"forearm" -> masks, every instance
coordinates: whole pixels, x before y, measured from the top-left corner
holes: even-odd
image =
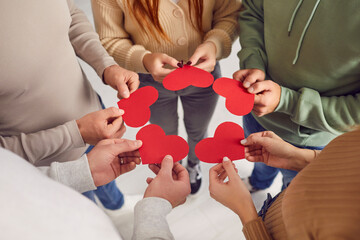
[[[287,169],[298,171],[298,172],[302,170],[304,168],[317,157],[317,155],[322,151],[318,150],[315,150],[298,148],[294,147],[295,148],[294,152],[294,156],[292,160],[291,158],[289,162],[289,168]]]
[[[79,159],[74,161],[65,162],[61,163],[57,162],[53,162],[50,166],[46,167],[37,167],[41,172],[54,180],[59,182],[72,188],[81,193],[92,190],[96,189],[91,173],[89,166],[88,160],[85,154]]]
[[[259,69],[266,73],[267,63],[267,58],[265,50],[264,31],[263,0],[243,0],[243,6],[240,12],[239,22],[240,30],[240,44],[242,48],[238,55],[240,62],[240,69]]]
[[[75,120],[66,123],[57,127],[33,133],[26,134],[22,132],[20,135],[12,136],[0,136],[0,146],[13,152],[34,164],[44,159],[48,158],[52,158],[57,156],[68,150],[79,147],[84,147],[85,144],[81,136]]]
[[[166,215],[171,211],[172,207],[170,203],[166,200],[161,198],[156,198],[152,197],[150,198],[145,198],[136,204],[134,212],[134,231],[132,239],[135,240],[158,239],[167,240],[174,238],[170,230],[166,219]]]
[[[280,102],[275,111],[289,114],[292,121],[307,128],[328,132],[338,135],[350,130],[351,127],[360,124],[360,113],[359,109],[360,103],[360,94],[329,97],[322,97],[319,92],[309,88],[303,88],[298,91],[295,91],[288,88],[282,87]]]
[[[241,3],[239,0],[223,0],[219,1],[216,1],[214,9],[213,18],[213,26],[211,30],[205,34],[204,41],[209,41],[215,44],[217,50],[216,54],[216,58],[219,59],[227,57],[231,51],[232,44],[238,36],[239,32],[238,17],[238,13],[240,9]]]
[[[132,42],[131,38],[124,28],[124,14],[123,9],[120,8],[115,0],[106,1],[102,0],[92,0],[92,7],[96,30],[104,47],[120,66],[126,69],[137,72],[143,73],[147,73],[147,72],[143,64],[143,57],[150,52],[140,45],[136,45]]]
[[[104,70],[108,67],[117,63],[114,60],[106,51],[101,44],[99,37],[88,20],[85,14],[75,6],[73,0],[67,0],[72,20],[69,31],[69,37],[72,45],[77,55],[91,66],[92,66],[97,73],[99,77],[103,78],[102,77]]]

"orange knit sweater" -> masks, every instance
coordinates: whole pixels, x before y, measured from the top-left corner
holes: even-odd
[[[269,209],[266,215],[264,223],[260,218],[245,225],[243,231],[247,239],[254,239],[258,240],[267,239],[289,239],[293,240],[316,239],[360,239],[360,233],[360,129],[355,131],[347,133],[335,139],[327,145],[318,157],[298,174],[287,189],[275,201]]]
[[[143,32],[127,7],[124,0],[92,0],[92,6],[96,29],[103,45],[110,55],[113,56],[119,65],[127,69],[143,73],[147,73],[142,61],[145,54],[152,52],[166,53],[178,60],[182,60],[186,61],[191,57],[198,45],[205,41],[211,41],[216,45],[217,53],[217,60],[226,57],[230,54],[232,43],[238,36],[238,12],[240,8],[240,0],[204,0],[203,19],[203,24],[204,36],[195,29],[190,21],[188,1],[182,0],[176,4],[171,0],[164,0],[160,1],[159,9],[159,20],[165,32],[169,37],[171,42],[163,40],[159,43]]]

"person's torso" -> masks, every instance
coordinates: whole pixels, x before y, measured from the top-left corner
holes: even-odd
[[[3,38],[0,44],[0,127],[0,135],[5,136],[18,135],[22,133],[30,133],[55,127],[71,120],[77,119],[90,112],[100,109],[99,103],[96,94],[92,89],[81,69],[68,35],[70,25],[72,20],[66,0],[47,1],[43,0],[22,1],[16,0],[14,1],[1,1],[0,6],[0,28]],[[78,152],[74,159],[80,157]]]

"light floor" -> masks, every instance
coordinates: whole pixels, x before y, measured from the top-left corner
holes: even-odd
[[[242,226],[238,217],[230,210],[218,203],[209,196],[208,187],[208,169],[214,165],[205,163],[201,163],[203,175],[203,183],[199,193],[193,196],[189,196],[185,204],[176,208],[168,215],[168,219],[172,232],[177,240],[220,240],[245,239],[242,233]],[[154,174],[147,167],[141,165],[131,172],[119,177],[117,183],[122,192],[128,195],[142,195],[147,187],[146,178]],[[95,90],[101,95],[106,107],[117,106],[117,101],[116,92],[111,88],[102,84],[102,82],[91,68],[82,62],[85,71]],[[242,125],[242,118],[231,114],[224,108],[224,99],[220,97],[213,117],[209,126],[208,135],[212,137],[216,128],[220,123],[227,121],[231,121]],[[238,69],[238,59],[236,55],[240,49],[239,42],[235,41],[230,58],[220,61],[223,77],[231,77],[233,72]],[[256,208],[261,208],[262,204],[266,197],[266,193],[269,192],[273,195],[280,191],[281,183],[280,175],[278,175],[272,187],[265,191],[261,191],[253,194],[253,198]],[[132,218],[127,219],[120,219],[115,222],[122,236],[125,240],[130,239],[132,230],[131,227]],[[235,161],[241,177],[250,176],[253,165],[245,160]],[[88,16],[90,21],[93,21],[92,16],[90,0],[74,0],[78,7],[84,11]],[[134,139],[138,129],[128,128],[124,138]],[[182,137],[186,139],[186,134],[183,122],[180,121],[180,127],[179,132]],[[182,120],[182,113],[181,104],[179,101],[179,119]]]

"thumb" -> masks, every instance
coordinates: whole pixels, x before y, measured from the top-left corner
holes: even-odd
[[[108,118],[116,118],[122,116],[124,114],[124,110],[116,108],[117,107],[109,107],[111,108],[106,108],[108,109],[101,110],[107,119]]]
[[[258,145],[264,146],[267,141],[267,136],[263,137],[263,132],[258,132],[250,135],[245,139],[241,140],[240,143],[245,146]]]
[[[168,155],[166,155],[161,164],[161,168],[160,169],[159,174],[163,175],[167,175],[171,177],[172,177],[173,162],[173,160],[172,156]]]
[[[117,96],[119,99],[128,98],[130,95],[129,89],[127,85],[123,79],[119,79],[121,80],[118,80],[117,84],[117,88],[118,92]]]
[[[124,139],[124,141],[120,143],[116,144],[107,145],[107,146],[113,155],[118,155],[122,153],[134,151],[138,149],[142,146],[142,141],[140,140],[130,140]]]
[[[225,170],[229,178],[229,180],[234,179],[236,177],[238,177],[238,174],[237,174],[235,169],[232,163],[228,157],[224,157],[223,160],[223,167]]]

